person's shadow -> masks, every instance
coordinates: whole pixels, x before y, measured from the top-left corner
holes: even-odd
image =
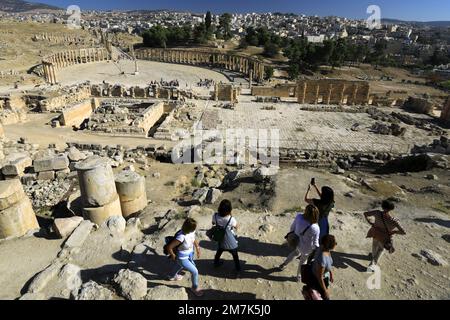
[[[349,267],[351,267],[357,271],[360,272],[366,272],[368,266],[364,266],[354,260],[354,259],[361,260],[370,261],[370,255],[353,254],[349,253],[339,252],[334,251],[330,254],[332,254],[333,262],[333,266],[336,268],[340,268],[345,269]]]
[[[440,226],[447,227],[445,228],[450,228],[450,220],[446,220],[435,218],[417,218],[413,220],[424,223],[434,223]]]
[[[290,253],[290,249],[286,246],[278,244],[267,243],[261,242],[258,240],[247,237],[237,237],[238,242],[239,246],[239,252],[250,254],[257,256],[268,256],[281,257],[285,258]],[[216,244],[211,241],[206,241],[202,240],[204,241],[200,241],[200,246],[204,248],[212,251],[216,251]]]

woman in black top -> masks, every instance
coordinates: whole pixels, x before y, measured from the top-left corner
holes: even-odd
[[[319,210],[319,222],[318,222],[320,230],[320,238],[323,238],[324,236],[329,234],[329,226],[328,217],[331,210],[334,206],[334,193],[333,189],[327,186],[322,187],[321,192],[315,183],[309,185],[308,189],[305,195],[305,201],[309,204],[315,205]],[[320,198],[321,199],[311,198],[308,197],[312,185],[315,189]]]

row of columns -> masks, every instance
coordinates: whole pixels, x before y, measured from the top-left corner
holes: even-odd
[[[44,59],[42,64],[43,66],[44,76],[47,82],[51,84],[57,84],[56,70],[72,65],[79,64],[109,60],[110,56],[105,48],[87,48],[89,49],[70,50],[57,53],[51,56]]]
[[[43,66],[44,77],[47,82],[51,84],[55,84],[57,83],[56,72],[54,64],[46,62],[45,63],[44,61]]]
[[[55,64],[58,69],[61,68],[76,64],[104,61],[109,59],[109,56],[105,48],[90,48],[88,49],[70,50],[57,53],[46,59],[54,64]]]
[[[323,97],[322,103],[329,104],[333,103],[344,104],[342,103],[349,104],[365,103],[362,101],[357,101],[357,97],[359,89],[359,84],[353,84],[351,94],[348,100],[344,102],[345,93],[348,88],[349,87],[345,84],[335,86],[333,83],[328,84],[327,93],[325,97]],[[303,82],[297,89],[298,95],[298,101],[300,104],[311,103],[315,104],[319,102],[321,87],[319,83],[314,83],[314,88],[310,88],[307,82]],[[310,90],[315,91],[314,100],[307,99],[307,91]],[[332,95],[334,90],[339,90],[339,99],[332,99]],[[367,95],[367,101],[365,101],[367,103],[368,99]]]
[[[249,76],[251,75],[251,70],[253,70],[253,80],[259,81],[263,80],[265,71],[264,64],[252,58],[234,55],[209,52],[203,52],[163,49],[153,48],[151,49],[141,50],[136,53],[136,57],[140,59],[144,59],[162,62],[186,64],[191,65],[210,65],[223,67],[224,69],[239,72]]]

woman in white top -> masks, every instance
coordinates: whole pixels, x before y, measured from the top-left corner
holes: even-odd
[[[184,222],[181,230],[177,232],[174,238],[167,246],[167,252],[169,253],[170,259],[176,262],[176,264],[169,278],[173,281],[177,281],[183,278],[179,273],[181,270],[185,269],[192,274],[192,292],[197,296],[202,296],[203,292],[198,287],[198,277],[199,275],[198,270],[194,261],[194,246],[197,253],[197,258],[200,258],[200,248],[198,242],[195,238],[195,231],[197,227],[197,221],[191,218],[187,218]]]
[[[218,242],[218,246],[214,261],[214,266],[219,267],[223,262],[219,259],[224,251],[230,252],[233,257],[236,271],[238,274],[241,270],[241,268],[238,253],[238,243],[235,235],[234,230],[237,230],[237,222],[235,218],[231,216],[232,206],[230,201],[225,199],[221,201],[220,206],[219,204],[218,212],[213,215],[212,220],[212,224],[225,228],[225,235],[222,241]]]
[[[290,231],[295,233],[299,240],[296,248],[278,268],[283,271],[286,267],[294,258],[299,257],[299,265],[297,275],[298,281],[301,281],[301,266],[306,263],[309,256],[315,249],[319,247],[319,241],[320,229],[318,224],[319,216],[319,210],[313,205],[308,205],[305,209],[305,214],[299,213],[292,224]]]

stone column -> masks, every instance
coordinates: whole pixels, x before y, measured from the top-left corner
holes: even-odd
[[[355,84],[354,87],[352,98],[352,105],[355,105],[356,103],[357,92],[358,90],[358,85]]]
[[[11,180],[6,180],[0,181],[0,239],[11,237],[19,237],[24,235],[31,230],[38,229],[39,225],[35,214],[32,207],[30,199],[26,195],[19,179],[13,179]]]
[[[83,207],[83,212],[86,218],[99,225],[112,216],[122,216],[119,197],[117,193],[113,171],[109,163],[108,159],[97,156],[92,156],[76,164],[75,169],[77,170]]]
[[[342,88],[340,92],[340,103],[343,104],[344,102],[344,96],[346,88],[346,85],[344,84],[343,83]],[[346,101],[346,105],[348,102],[349,101]]]
[[[315,99],[314,104],[317,104],[318,103],[318,99],[319,95],[320,85],[318,84],[316,84],[316,86]]]
[[[122,211],[123,216],[126,218],[132,215],[137,213],[142,210],[147,206],[147,197],[145,187],[145,178],[137,173],[133,171],[127,170],[128,171],[123,171],[117,175],[115,180],[117,191],[119,195]]]
[[[326,98],[327,104],[330,104],[331,100],[332,91],[333,89],[333,85],[331,84],[329,84],[327,99]]]
[[[49,82],[49,78],[48,65],[44,63],[43,63],[42,67],[43,66],[44,79],[45,77],[46,82]]]

